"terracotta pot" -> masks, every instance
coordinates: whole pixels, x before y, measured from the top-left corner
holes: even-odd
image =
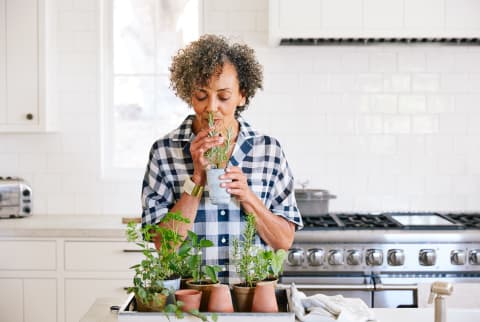
[[[185,312],[189,312],[194,309],[198,310],[200,308],[200,304],[202,295],[202,292],[198,290],[192,289],[180,289],[182,290],[177,290],[175,293],[175,297],[177,301],[179,301],[183,302],[183,307],[182,305],[181,310]]]
[[[274,283],[270,282],[258,282],[256,285],[253,298],[252,305],[252,312],[256,312],[273,313],[278,312],[278,305],[276,300]]]
[[[208,304],[208,312],[233,313],[234,311],[230,289],[228,285],[220,284],[216,284],[211,287],[211,291],[210,298]]]
[[[200,311],[202,312],[206,312],[208,308],[208,304],[212,286],[218,284],[218,282],[213,284],[213,282],[209,280],[203,281],[198,282],[200,283],[195,283],[191,280],[190,280],[186,282],[188,288],[198,290],[202,292],[202,296],[200,306]]]
[[[192,277],[187,277],[185,278],[181,278],[180,285],[180,289],[184,289],[188,288],[187,285],[187,281],[192,279]]]
[[[255,287],[242,286],[242,284],[235,284],[233,287],[236,311],[239,312],[251,312],[253,298]]]
[[[161,312],[163,311],[166,304],[167,296],[163,294],[160,293],[156,295],[156,300],[146,303],[142,302],[138,296],[135,296],[136,301],[137,305],[137,311],[140,312]]]

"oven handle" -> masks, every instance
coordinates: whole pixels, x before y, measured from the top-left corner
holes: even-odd
[[[302,289],[309,290],[351,290],[370,291],[374,290],[374,285],[372,284],[296,284],[297,289],[302,290]]]
[[[418,284],[381,284],[381,283],[375,285],[375,290],[403,290],[418,291]]]

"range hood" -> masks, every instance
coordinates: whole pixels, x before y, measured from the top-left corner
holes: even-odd
[[[435,43],[449,45],[480,45],[480,1],[476,0],[295,0],[269,0],[269,42],[271,46],[286,45],[333,45],[406,44],[420,44]]]

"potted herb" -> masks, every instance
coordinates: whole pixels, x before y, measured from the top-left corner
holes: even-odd
[[[224,143],[221,145],[213,147],[206,152],[205,153],[205,157],[209,160],[210,166],[206,171],[207,177],[207,182],[209,189],[209,197],[212,203],[216,205],[228,204],[230,200],[230,195],[225,188],[220,187],[221,181],[219,177],[225,173],[225,169],[228,162],[229,152],[231,147],[233,134],[232,132],[232,128],[226,128],[221,124],[215,124],[213,112],[209,112],[208,117],[208,123],[210,130],[208,135],[212,137],[215,136],[220,135],[224,137]]]
[[[188,231],[187,239],[190,247],[190,254],[187,261],[189,267],[192,274],[192,279],[186,282],[188,288],[196,289],[203,292],[200,307],[201,312],[207,310],[212,286],[219,283],[217,275],[221,268],[219,265],[202,265],[202,249],[214,246],[213,242],[204,238],[199,239],[198,235],[192,231]]]
[[[286,251],[282,249],[276,251],[270,250],[266,250],[261,247],[254,244],[256,232],[255,223],[255,216],[252,214],[247,214],[246,226],[242,236],[242,240],[235,239],[233,242],[233,250],[234,262],[238,273],[242,281],[241,283],[234,285],[234,291],[237,307],[239,311],[250,312],[256,285],[259,282],[271,281],[276,287],[276,282],[283,268],[283,263],[286,258]]]
[[[160,223],[166,223],[171,221],[171,227],[159,225],[146,225],[143,227],[137,227],[136,223],[132,222],[128,223],[127,234],[128,241],[133,242],[141,248],[144,258],[141,262],[131,267],[135,272],[133,280],[133,285],[127,289],[129,293],[134,292],[138,311],[163,311],[168,296],[174,292],[174,290],[179,288],[180,279],[178,273],[179,256],[176,250],[183,240],[183,237],[178,233],[178,229],[175,223],[189,223],[188,219],[184,217],[178,212],[169,212],[164,217]],[[152,244],[156,241],[159,241],[158,249]]]

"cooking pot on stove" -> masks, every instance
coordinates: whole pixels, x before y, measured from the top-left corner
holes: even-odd
[[[302,215],[323,215],[328,213],[328,208],[329,200],[337,197],[334,195],[330,194],[328,190],[320,189],[295,189],[295,197],[297,202],[297,206],[299,210]]]

